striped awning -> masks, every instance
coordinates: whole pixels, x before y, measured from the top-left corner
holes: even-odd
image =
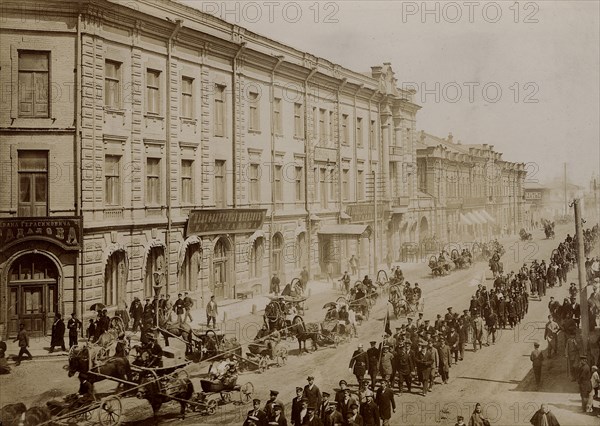
[[[487,223],[487,219],[482,215],[480,211],[474,211],[473,214],[478,220],[479,218],[480,223],[485,224]]]
[[[495,221],[495,219],[485,210],[481,210],[480,213],[489,221],[487,222],[494,223]]]
[[[481,222],[472,212],[468,212],[464,215],[474,224],[482,224],[485,222]]]
[[[464,215],[465,214],[460,213],[459,216],[460,223],[464,225],[472,225],[475,224]]]

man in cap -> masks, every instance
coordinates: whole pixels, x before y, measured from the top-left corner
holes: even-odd
[[[253,410],[248,411],[247,418],[243,426],[249,426],[249,419],[257,426],[265,426],[267,422],[267,418],[265,412],[260,409],[261,400],[256,398],[253,401]]]
[[[393,356],[390,350],[390,346],[384,345],[382,350],[383,350],[379,364],[379,366],[381,377],[387,380],[390,380],[393,370],[392,364],[393,360]],[[373,384],[374,387],[374,381]]]
[[[344,392],[346,388],[347,390],[347,382],[343,379],[339,381],[339,388],[336,392],[335,397],[335,401],[338,405],[338,408],[341,409],[342,403],[344,399]]]
[[[433,335],[436,330],[433,326],[430,325],[430,320],[428,319],[427,318],[424,322],[424,332],[426,333],[430,333],[428,334]]]
[[[302,409],[302,400],[308,401],[303,397],[303,387],[296,387],[296,396],[292,399],[291,416],[291,421],[292,425],[296,426],[301,424],[301,420],[300,413]]]
[[[542,366],[544,358],[542,351],[539,349],[540,345],[538,342],[534,342],[534,349],[530,355],[530,359],[532,363],[532,367],[533,369],[536,382],[536,388],[539,389],[541,382],[541,374]]]
[[[338,426],[344,424],[344,418],[341,412],[337,408],[337,404],[335,401],[331,401],[326,410],[325,414],[321,419],[324,426]]]
[[[269,399],[266,403],[263,411],[264,411],[266,415],[269,420],[273,417],[274,411],[274,407],[275,405],[279,405],[283,408],[283,403],[279,400],[277,399],[279,392],[276,390],[270,390],[270,394]]]
[[[350,406],[350,410],[346,415],[346,424],[349,426],[361,426],[363,425],[363,421],[362,416],[358,413],[359,409],[359,405],[356,403],[352,403]]]
[[[398,374],[398,385],[400,393],[402,393],[403,383],[405,383],[407,387],[409,393],[411,393],[412,379],[412,372],[415,368],[414,359],[414,354],[411,349],[411,343],[408,339],[404,343],[403,347],[397,354],[395,361],[396,367],[396,371]]]
[[[592,391],[590,366],[587,362],[587,356],[583,355],[580,355],[580,366],[579,364],[577,383],[578,381],[579,388],[582,404],[582,408],[584,412],[592,413],[592,408],[589,404],[589,396]]]
[[[374,395],[371,390],[367,390],[365,394],[365,402],[361,404],[360,409],[360,414],[363,420],[363,426],[379,426],[380,422],[379,413],[379,409],[377,405],[374,401]]]
[[[183,317],[183,316],[185,312],[184,302],[182,297],[182,293],[179,293],[178,296],[177,300],[175,301],[173,305],[173,309],[175,312],[177,316],[177,321],[180,325],[184,322]]]
[[[452,322],[454,318],[454,315],[452,311],[453,309],[452,307],[448,307],[447,309],[447,313],[445,314],[444,319],[446,322],[446,323],[450,325]]]
[[[344,419],[346,419],[348,414],[348,413],[352,412],[352,408],[351,410],[352,405],[356,404],[357,400],[353,397],[351,396],[350,391],[347,387],[343,391],[343,397],[340,403],[338,403],[339,408],[338,408],[342,414]]]
[[[272,417],[269,418],[269,425],[276,426],[287,426],[287,421],[284,414],[283,413],[283,405],[277,404],[276,403],[273,407],[273,412]]]
[[[416,359],[417,373],[419,380],[422,385],[422,395],[425,396],[429,390],[430,386],[430,382],[431,370],[433,368],[434,360],[432,352],[427,350],[427,343],[422,340],[419,344],[420,348],[418,353],[416,355]]]
[[[303,419],[302,424],[304,426],[322,426],[322,422],[317,413],[316,407],[310,405],[307,409],[307,413]]]
[[[363,348],[363,344],[359,344],[356,351],[355,350],[349,363],[349,367],[356,378],[359,385],[360,386],[369,367],[368,357],[366,353]]]
[[[450,348],[444,338],[440,336],[439,343],[437,348],[439,357],[439,372],[442,380],[444,384],[448,384],[449,375],[449,371],[451,363],[451,357],[452,357]]]
[[[307,378],[308,384],[304,388],[304,392],[303,396],[308,399],[308,405],[314,407],[320,407],[322,399],[321,391],[314,383],[314,378],[311,374]]]
[[[406,327],[406,328],[408,332],[412,332],[416,330],[417,328],[413,323],[413,319],[412,317],[408,317],[407,319],[408,323]]]
[[[376,341],[371,341],[370,344],[371,347],[367,350],[368,364],[369,368],[368,369],[368,373],[371,378],[371,382],[374,387],[377,375],[377,368],[379,361],[380,356],[380,352],[376,345]]]
[[[558,325],[554,320],[552,313],[551,315],[548,315],[548,321],[545,327],[544,339],[548,341],[548,358],[552,358],[552,354],[556,355],[558,354],[557,347],[558,333],[560,329]]]
[[[331,405],[332,401],[329,400],[330,396],[330,393],[325,391],[321,393],[323,398],[319,407],[318,408],[317,413],[318,417],[322,420],[323,420],[330,405]]]
[[[302,421],[308,412],[308,401],[305,397],[301,397],[300,404],[297,408],[296,412],[292,412],[292,416],[291,420],[292,424],[298,426],[298,425],[302,425]]]
[[[435,378],[436,378],[439,371],[439,354],[437,348],[434,347],[433,340],[427,340],[427,351],[431,354],[434,361],[433,362],[430,375],[429,391],[431,391],[435,382]]]

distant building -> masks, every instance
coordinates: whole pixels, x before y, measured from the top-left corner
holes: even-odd
[[[505,232],[516,233],[524,226],[524,196],[523,187],[526,173],[524,164],[511,162],[502,159],[502,154],[494,150],[492,145],[482,144],[463,144],[459,141],[454,141],[452,134],[445,138],[440,138],[421,131],[417,145],[419,190],[428,194],[435,200],[437,222],[436,233],[444,237],[444,242],[473,241],[480,241]]]

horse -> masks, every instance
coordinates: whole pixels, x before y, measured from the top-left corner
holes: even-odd
[[[76,373],[86,374],[90,383],[94,383],[104,380],[106,376],[112,377],[119,380],[130,381],[131,373],[131,367],[128,358],[124,357],[113,357],[108,359],[99,365],[90,367],[90,353],[89,348],[85,346],[79,349],[75,345],[69,353],[67,371],[70,378]]]
[[[165,346],[169,346],[169,338],[174,336],[179,337],[186,343],[186,352],[190,350],[192,342],[192,337],[193,333],[192,329],[190,325],[186,323],[172,323],[164,316],[159,322],[159,329],[165,341]]]
[[[298,341],[299,347],[299,352],[300,356],[303,353],[302,348],[302,344],[304,344],[304,351],[309,352],[306,348],[306,340],[311,340],[313,349],[316,350],[318,346],[317,344],[318,336],[318,331],[308,331],[306,327],[303,319],[299,316],[295,316],[289,329],[290,333],[295,336]]]
[[[489,266],[491,271],[492,271],[494,279],[499,275],[503,274],[503,264],[499,259],[496,259],[496,255],[489,260]]]
[[[170,377],[158,379],[151,375],[147,375],[141,378],[140,386],[136,394],[137,398],[142,399],[146,399],[152,407],[154,419],[156,419],[158,411],[163,404],[175,398],[180,404],[180,418],[184,419],[187,406],[187,401],[191,399],[194,393],[194,388],[192,383],[189,378],[183,377],[176,378]]]

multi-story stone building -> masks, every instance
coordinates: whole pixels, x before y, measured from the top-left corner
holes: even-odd
[[[159,286],[162,294],[189,291],[200,304],[213,294],[220,298],[232,298],[243,292],[266,292],[273,272],[288,283],[305,265],[312,275],[344,270],[352,253],[357,256],[364,274],[390,251],[395,253],[403,239],[418,240],[431,232],[427,224],[432,218],[431,198],[417,192],[416,153],[416,111],[412,93],[398,89],[390,63],[374,67],[366,76],[174,2],[68,1],[24,2],[3,5],[0,81],[3,91],[0,125],[3,172],[0,178],[0,325],[12,335],[21,321],[34,333],[48,332],[54,312],[85,312],[97,301],[112,309],[130,303],[133,297],[151,297]]]
[[[459,141],[454,141],[452,134],[445,138],[439,138],[421,131],[417,144],[419,190],[431,195],[436,202],[436,232],[442,242],[450,242],[483,240],[502,233],[517,233],[521,228],[529,225],[524,222],[524,207],[525,203],[523,186],[526,174],[525,164],[509,162],[502,159],[502,153],[493,150],[493,146],[485,144],[463,144]]]

